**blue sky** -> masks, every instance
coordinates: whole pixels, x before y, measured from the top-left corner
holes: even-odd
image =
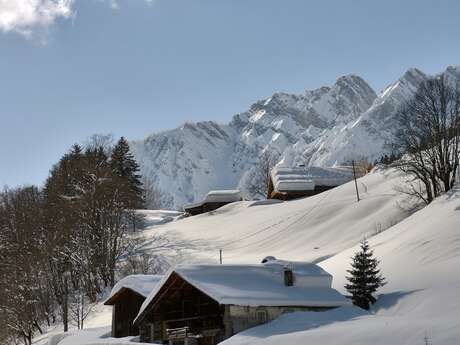
[[[0,0],[0,186],[43,182],[51,166],[75,142],[80,142],[93,133],[109,133],[134,139],[140,139],[153,132],[175,127],[187,121],[212,120],[227,123],[233,114],[247,109],[251,103],[276,91],[297,92],[333,83],[338,76],[351,73],[359,74],[378,91],[401,76],[407,68],[416,67],[428,73],[440,72],[449,65],[460,64],[460,1],[392,1],[223,0],[117,0],[31,0],[35,7],[28,9],[20,8],[21,0]],[[45,17],[40,6],[56,6]]]

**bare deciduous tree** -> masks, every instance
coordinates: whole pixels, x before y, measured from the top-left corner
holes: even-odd
[[[110,134],[94,134],[89,137],[84,143],[84,147],[87,149],[91,150],[95,150],[101,148],[102,148],[105,153],[108,154],[110,153],[113,147],[114,142],[114,138],[113,134],[108,133]]]
[[[394,164],[408,175],[405,192],[422,200],[428,204],[438,195],[451,189],[453,185],[458,168],[460,151],[460,92],[459,85],[452,85],[444,75],[422,82],[412,100],[408,100],[398,113],[399,129],[395,137],[394,148],[404,156]]]
[[[144,202],[146,209],[160,209],[164,206],[162,198],[163,197],[162,192],[158,187],[154,180],[148,176],[144,175],[142,178],[142,184],[144,192]]]
[[[84,329],[84,322],[89,314],[96,303],[94,302],[90,302],[84,290],[85,289],[77,289],[70,297],[69,309],[71,321],[76,325],[78,329]]]
[[[260,156],[256,165],[250,173],[246,179],[245,187],[250,197],[267,197],[269,180],[270,180],[270,174],[272,169],[275,165],[279,157],[279,156],[276,152],[265,149]]]

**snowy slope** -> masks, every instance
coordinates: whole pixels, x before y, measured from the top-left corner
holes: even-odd
[[[233,203],[213,212],[158,225],[153,225],[142,233],[146,249],[155,247],[155,243],[151,243],[157,234],[189,245],[178,261],[187,262],[218,262],[219,248],[223,248],[224,264],[257,263],[268,254],[291,260],[306,260],[319,261],[319,265],[333,275],[333,287],[342,291],[350,259],[359,241],[366,235],[380,260],[383,273],[388,281],[377,304],[370,314],[352,306],[321,313],[295,313],[283,316],[271,323],[248,330],[229,339],[224,343],[229,345],[256,344],[321,344],[325,345],[354,344],[423,344],[426,334],[434,344],[460,344],[460,298],[458,294],[460,283],[460,195],[459,189],[439,198],[429,206],[410,215],[400,206],[405,206],[404,197],[396,193],[392,187],[401,181],[396,171],[379,169],[357,180],[363,201],[356,202],[353,182],[313,197],[286,202],[266,201]],[[110,315],[109,310],[96,314],[89,324],[102,325],[104,320],[109,325]],[[84,337],[81,343],[92,344],[105,344],[113,340]],[[65,344],[81,344],[77,334]]]
[[[335,254],[354,246],[365,234],[370,236],[374,233],[389,227],[408,215],[398,206],[398,202],[403,202],[404,198],[393,191],[393,186],[399,182],[399,178],[395,172],[378,170],[359,179],[359,189],[363,200],[358,204],[355,198],[354,184],[349,183],[325,193],[313,197],[286,202],[276,200],[246,201],[229,204],[213,212],[164,223],[161,218],[168,215],[168,211],[147,211],[146,215],[152,218],[152,222],[147,222],[147,228],[141,234],[145,241],[144,250],[157,250],[156,239],[159,233],[171,243],[186,243],[181,256],[177,258],[178,263],[217,263],[219,258],[219,248],[223,248],[223,263],[235,264],[242,263],[258,263],[268,255],[299,261],[318,260]],[[60,345],[99,344],[111,343],[120,344],[130,343],[130,339],[99,339],[100,336],[109,332],[108,328],[99,328],[82,333],[78,332],[62,341]],[[99,305],[87,323],[87,327],[96,327],[109,326],[111,321],[111,307]],[[56,330],[47,335],[59,334],[60,330]],[[42,340],[39,345],[47,343]]]
[[[169,210],[137,210],[137,213],[141,215],[143,219],[144,226],[151,226],[164,224],[175,220],[183,217],[183,213],[181,212]]]
[[[132,142],[131,147],[142,169],[143,174],[150,177],[163,192],[163,203],[165,207],[179,208],[184,204],[201,200],[210,189],[233,189],[238,187],[245,192],[247,183],[252,177],[261,153],[265,150],[279,154],[279,161],[288,166],[307,165],[330,166],[344,163],[350,160],[365,157],[372,161],[380,157],[388,148],[386,144],[391,139],[395,129],[395,111],[402,102],[413,94],[420,82],[428,77],[418,69],[410,69],[398,80],[389,86],[378,96],[362,78],[352,75],[339,77],[334,85],[322,87],[299,94],[276,93],[269,98],[255,102],[247,112],[236,114],[228,124],[223,125],[210,121],[193,124],[188,123],[179,128],[150,135],[144,140]],[[453,81],[460,80],[460,66],[447,68],[444,73]]]
[[[354,245],[365,235],[370,236],[389,227],[408,215],[400,206],[405,197],[394,191],[394,185],[400,182],[400,176],[393,171],[383,171],[377,170],[357,180],[362,200],[357,204],[353,181],[321,194],[312,197],[285,202],[279,202],[274,200],[260,201],[245,201],[232,203],[212,212],[178,220],[158,227],[152,227],[141,234],[145,239],[145,250],[156,247],[156,242],[150,243],[158,234],[188,244],[183,253],[183,260],[189,260],[205,262],[217,262],[219,255],[219,249],[223,249],[224,263],[251,263],[258,262],[268,255],[300,261],[316,260],[333,255]]]
[[[315,313],[299,313],[285,316],[269,324],[249,330],[230,339],[224,343],[229,345],[256,344],[281,344],[320,343],[326,345],[343,344],[423,344],[426,336],[431,344],[460,344],[460,297],[458,293],[460,288],[460,279],[458,268],[460,264],[460,187],[447,195],[440,197],[430,205],[386,231],[368,240],[381,260],[381,268],[389,283],[381,290],[383,294],[371,313],[365,313],[353,308],[340,309],[321,315],[319,320]],[[335,288],[343,290],[346,272],[352,254],[357,249],[355,246],[319,264],[334,276]]]
[[[82,344],[101,344],[111,342],[106,338],[103,342],[99,337],[105,337],[110,334],[111,330],[110,327],[112,319],[112,306],[105,306],[102,302],[99,303],[93,308],[85,321],[85,330],[81,331],[77,330],[75,326],[71,324],[69,328],[69,332],[66,334],[63,333],[63,326],[61,325],[47,329],[43,335],[36,336],[33,340],[33,344],[38,345],[56,345],[58,342],[60,345],[69,344],[81,345]],[[62,339],[69,338],[64,342]]]

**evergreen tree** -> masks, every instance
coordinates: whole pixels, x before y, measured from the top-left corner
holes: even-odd
[[[143,191],[141,179],[141,175],[139,173],[139,166],[135,160],[134,157],[130,151],[128,141],[123,137],[121,137],[113,149],[111,157],[111,165],[114,173],[119,179],[120,186],[124,186],[127,188],[121,188],[125,191],[125,195],[128,203],[132,205],[132,208],[139,208],[143,206]]]
[[[364,239],[361,243],[360,251],[356,253],[352,259],[351,265],[353,269],[346,271],[351,275],[345,278],[350,282],[344,286],[352,296],[352,300],[355,305],[367,310],[376,300],[373,295],[378,289],[386,284],[385,280],[381,274],[378,268],[379,261],[373,257],[373,252],[370,248],[368,241]]]
[[[5,325],[0,331],[0,338],[18,344],[18,339],[22,339],[25,345],[31,345],[35,331],[42,333],[45,322],[49,326],[56,321],[56,313],[60,314],[66,332],[73,317],[81,329],[90,306],[105,287],[113,286],[120,261],[136,244],[128,234],[130,223],[136,221],[135,207],[143,192],[137,165],[129,150],[128,143],[122,138],[114,149],[110,146],[95,143],[84,149],[77,143],[53,166],[42,190],[34,186],[0,190],[0,292],[0,324]]]

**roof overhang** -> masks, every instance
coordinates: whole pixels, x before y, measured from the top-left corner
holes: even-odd
[[[126,287],[122,287],[114,294],[107,299],[103,304],[106,305],[114,305],[119,298],[123,295],[128,292],[130,292],[137,295],[142,298],[145,299],[146,297],[134,290],[130,288]]]
[[[165,290],[164,288],[171,279],[180,279],[186,282],[213,300],[222,305],[254,306],[279,307],[294,307],[298,306],[309,307],[327,307],[332,308],[350,305],[350,301],[345,298],[338,300],[317,300],[319,301],[311,300],[312,301],[306,300],[302,301],[296,300],[288,301],[290,300],[273,298],[269,300],[260,301],[256,301],[249,296],[246,298],[234,298],[230,296],[217,296],[212,293],[207,293],[205,288],[187,278],[187,276],[174,269],[169,272],[151,293],[144,302],[148,305],[143,305],[133,323],[136,327],[141,323],[149,311],[151,311],[155,304],[165,295],[167,291],[174,283],[174,280]],[[336,295],[341,295],[339,292],[331,288],[325,288],[335,292]],[[324,288],[318,287],[322,290]]]

